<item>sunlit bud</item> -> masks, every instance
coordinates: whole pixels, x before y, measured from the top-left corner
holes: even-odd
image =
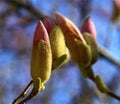
[[[52,54],[50,44],[48,35],[47,31],[44,26],[42,22],[40,21],[37,25],[34,36],[33,43],[32,51],[31,64],[31,75],[34,81],[35,80],[39,77],[40,78],[42,83],[44,84],[49,78],[51,73],[52,63]]]
[[[68,61],[69,58],[68,57],[69,55],[67,54],[69,54],[66,47],[64,38],[62,30],[59,28],[61,27],[55,26],[54,27],[50,33],[49,35],[50,41],[52,52],[53,62],[52,69],[54,69],[58,68]]]
[[[64,32],[65,37],[69,36],[67,35],[72,35],[74,37],[79,38],[82,42],[84,45],[86,43],[82,35],[81,34],[81,33],[77,27],[75,26],[73,22],[66,17],[61,14],[57,12],[55,15],[56,17],[57,24],[61,27],[63,32]]]
[[[42,21],[48,33],[49,34],[55,25],[54,21],[49,17],[45,16],[47,17],[44,17],[44,19]]]
[[[84,22],[82,26],[81,31],[83,33],[87,32],[88,33],[91,35],[92,35],[92,36],[96,42],[96,31],[94,23],[90,17],[88,17]]]
[[[50,37],[50,42],[52,50],[53,58],[54,59],[59,57],[65,53],[66,47],[63,34],[61,30],[58,26],[55,26],[52,30],[49,37]]]
[[[56,69],[60,67],[65,63],[67,62],[68,58],[68,54],[66,50],[66,47],[64,38],[61,28],[56,25],[55,24],[51,18],[47,17],[45,17],[42,22],[43,22],[43,23],[47,30],[49,35],[50,41],[52,52],[52,57],[53,61],[52,65],[52,69]]]

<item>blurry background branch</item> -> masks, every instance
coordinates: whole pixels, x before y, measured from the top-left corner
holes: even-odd
[[[22,0],[17,1],[19,0],[4,0],[7,2],[13,5],[17,8],[23,8],[27,10],[35,17],[39,19],[42,19],[44,17],[43,13],[39,13],[41,12],[39,11],[31,5],[29,1],[27,3],[23,3]]]
[[[108,60],[113,63],[119,67],[120,67],[120,60],[118,60],[115,58],[113,58],[115,57],[111,55],[107,49],[100,45],[98,45],[98,50],[100,55],[104,57]]]
[[[31,2],[23,3],[22,0],[21,1],[15,0],[4,0],[7,2],[13,5],[17,8],[23,8],[29,11],[34,17],[38,19],[41,19],[46,15],[42,13],[33,7],[30,3]],[[115,58],[113,58],[115,57],[111,55],[108,50],[103,47],[100,45],[98,45],[99,54],[104,57],[108,60],[113,63],[119,67],[120,67],[120,61]],[[13,9],[8,10],[10,11],[6,11],[9,12]],[[5,14],[7,14],[6,12]]]

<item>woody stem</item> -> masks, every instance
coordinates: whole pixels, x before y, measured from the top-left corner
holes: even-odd
[[[120,96],[119,96],[115,94],[109,90],[108,90],[107,94],[112,97],[120,101]]]
[[[30,81],[30,82],[24,90],[20,95],[21,96],[19,96],[14,100],[12,104],[18,104],[19,101],[26,96],[30,88],[31,88],[33,84],[33,80]]]

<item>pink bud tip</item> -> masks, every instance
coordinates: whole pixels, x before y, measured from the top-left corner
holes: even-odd
[[[115,0],[113,1],[115,6],[120,9],[120,0]]]
[[[80,40],[84,43],[86,43],[81,33],[77,27],[75,26],[73,22],[66,17],[61,14],[57,12],[55,13],[56,19],[56,20],[58,24],[61,28],[63,28],[67,29],[77,37],[81,39]]]
[[[44,25],[47,30],[48,34],[50,33],[52,29],[55,25],[54,21],[49,17],[46,16],[42,21]]]
[[[90,17],[88,17],[83,24],[81,30],[82,33],[86,32],[90,33],[95,40],[96,40],[96,31],[94,23]]]
[[[41,21],[39,21],[36,28],[34,35],[33,44],[38,41],[40,40],[44,40],[45,41],[49,44],[50,44],[48,35],[47,31],[45,27]]]

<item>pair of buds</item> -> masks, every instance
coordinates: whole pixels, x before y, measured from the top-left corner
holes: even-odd
[[[69,60],[69,55],[68,50],[66,46],[65,41],[62,30],[61,30],[59,26],[57,26],[51,18],[47,17],[45,17],[42,21],[40,20],[37,25],[34,36],[33,43],[32,53],[31,62],[31,75],[33,79],[34,80],[35,80],[39,77],[40,77],[42,84],[41,89],[44,89],[44,84],[49,78],[51,74],[51,71],[60,67]]]
[[[69,19],[58,13],[56,15],[57,22],[58,24],[61,28],[64,34],[65,39],[66,43],[67,46],[70,52],[72,60],[76,63],[77,63],[80,68],[81,71],[84,77],[93,77],[93,73],[91,69],[91,66],[97,61],[98,57],[98,53],[96,41],[96,30],[93,22],[90,17],[87,18],[83,24],[81,29],[81,33],[80,31]]]
[[[41,21],[38,22],[35,32],[33,42],[32,54],[31,63],[31,75],[33,79],[34,82],[38,82],[38,78],[40,78],[39,80],[41,88],[42,89],[44,89],[44,83],[49,79],[52,70],[60,67],[68,61],[69,57],[69,52],[70,52],[71,57],[74,62],[77,63],[84,77],[88,77],[89,78],[93,77],[93,73],[91,67],[97,60],[98,56],[97,46],[96,41],[96,32],[94,24],[90,18],[90,17],[86,19],[82,26],[81,33],[79,30],[69,19],[59,13],[56,13],[56,20],[57,24],[55,24],[53,20],[48,17],[46,17]]]
[[[96,40],[96,30],[93,22],[90,17],[87,18],[83,24],[81,29],[81,33],[79,30],[69,19],[62,15],[58,13],[56,13],[57,24],[59,25],[62,30],[64,34],[66,44],[70,52],[71,57],[74,62],[77,63],[83,76],[90,79],[95,82],[96,85],[99,91],[100,91],[107,94],[109,93],[109,91],[107,87],[103,81],[102,80],[100,76],[95,76],[92,69],[92,65],[97,61],[98,57],[98,52]]]

